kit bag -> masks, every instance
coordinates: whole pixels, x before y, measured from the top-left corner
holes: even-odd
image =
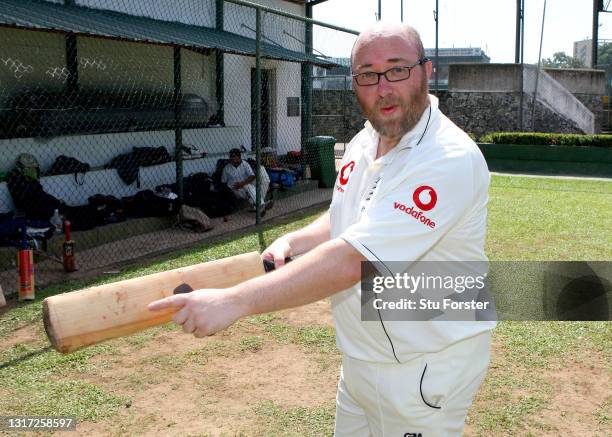
[[[179,210],[177,226],[181,228],[197,232],[205,232],[210,230],[214,227],[212,224],[210,219],[204,212],[197,208],[191,207],[187,205],[182,205]]]
[[[139,163],[140,166],[150,166],[157,165],[165,163],[172,161],[172,159],[166,148],[163,146],[158,147],[132,147],[132,151],[135,161]]]
[[[178,211],[178,204],[177,199],[173,199],[157,195],[151,190],[142,190],[126,200],[126,211],[129,215],[139,217],[157,217],[175,215]]]
[[[119,176],[126,185],[130,185],[137,181],[137,187],[140,187],[139,172],[139,163],[136,159],[133,153],[124,153],[126,154],[121,154],[113,158],[104,168],[115,168]]]
[[[51,194],[45,192],[39,180],[30,177],[23,174],[21,170],[18,168],[11,171],[7,176],[7,186],[16,208],[24,212],[27,218],[32,219],[48,220],[54,213],[55,209],[61,210],[63,206],[62,202]]]
[[[47,174],[52,175],[69,174],[74,173],[75,182],[79,185],[83,185],[84,181],[84,175],[90,170],[91,166],[87,163],[82,162],[75,158],[63,155],[59,155],[55,160]],[[78,176],[79,172],[83,174],[80,182],[79,183]]]

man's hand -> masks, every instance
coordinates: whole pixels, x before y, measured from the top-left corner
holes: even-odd
[[[243,187],[244,185],[244,183],[242,182],[236,182],[233,184],[233,188],[235,189],[239,189]]]
[[[275,269],[279,269],[281,267],[285,264],[285,258],[293,256],[292,249],[285,235],[274,241],[271,245],[264,250],[261,255],[262,259],[266,259],[274,262],[275,266]]]
[[[153,302],[148,305],[149,310],[154,311],[170,308],[174,308],[178,310],[173,319],[174,322],[182,326],[185,333],[190,333],[199,338],[212,335],[228,327],[246,314],[242,310],[238,300],[231,291],[231,289],[202,289],[188,293],[175,295]]]

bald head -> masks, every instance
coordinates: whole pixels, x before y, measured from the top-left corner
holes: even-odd
[[[425,53],[419,33],[411,26],[403,24],[393,23],[377,22],[377,23],[360,33],[351,51],[351,65],[355,70],[355,54],[365,47],[374,43],[378,43],[385,40],[401,40],[405,45],[407,51],[406,58],[413,52],[415,53],[417,58],[420,59],[425,57]]]

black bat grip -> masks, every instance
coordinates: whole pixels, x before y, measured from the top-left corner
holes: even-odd
[[[266,273],[271,271],[275,270],[275,265],[274,261],[268,260],[269,259],[264,259],[263,261],[264,269]],[[292,258],[291,257],[287,257],[286,259],[285,257],[285,263],[292,261]]]

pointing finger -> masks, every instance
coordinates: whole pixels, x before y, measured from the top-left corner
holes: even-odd
[[[187,295],[183,294],[178,294],[180,295],[175,295],[164,298],[153,302],[148,305],[148,309],[151,311],[158,311],[163,309],[172,308],[182,308],[186,304],[187,300]]]

